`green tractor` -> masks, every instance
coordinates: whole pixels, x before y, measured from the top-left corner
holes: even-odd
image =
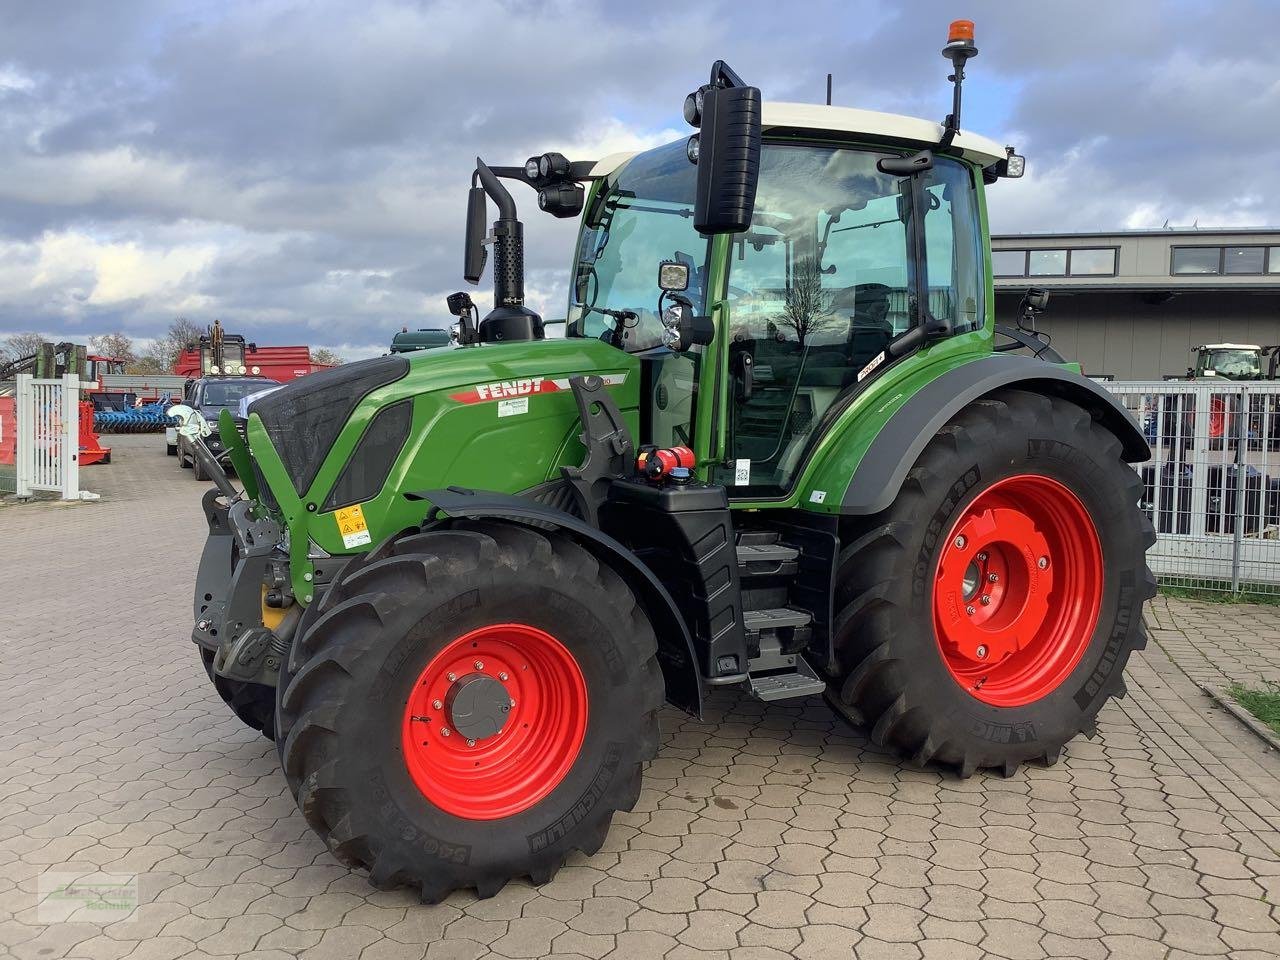
[[[696,716],[716,689],[774,702],[823,694],[835,711],[914,764],[938,763],[965,777],[987,767],[1009,776],[1025,761],[1051,763],[1123,687],[1122,668],[1144,641],[1141,606],[1155,591],[1143,554],[1154,539],[1132,466],[1150,454],[1136,423],[1109,395],[1071,366],[996,350],[984,187],[1021,173],[1022,157],[958,128],[964,63],[975,54],[971,24],[957,23],[944,52],[954,65],[953,109],[945,124],[833,106],[769,103],[721,61],[684,104],[691,138],[631,155],[576,162],[551,152],[510,168],[477,163],[469,195],[464,275],[475,284],[493,246],[495,305],[481,320],[465,292],[450,297],[455,344],[354,363],[299,379],[249,404],[246,440],[225,415],[219,427],[244,490],[208,463],[217,484],[202,503],[210,532],[196,583],[194,637],[218,690],[244,721],[276,740],[286,779],[306,819],[343,863],[368,870],[375,886],[411,885],[429,902],[465,887],[490,896],[515,876],[546,882],[573,851],[596,852],[615,812],[635,805],[665,702]],[[550,340],[523,298],[523,229],[505,180],[533,186],[543,211],[581,220],[570,283],[566,337]]]

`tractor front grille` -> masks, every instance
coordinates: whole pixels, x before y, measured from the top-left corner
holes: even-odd
[[[325,458],[358,404],[372,391],[403,378],[409,372],[409,362],[403,356],[389,355],[313,373],[293,381],[250,404],[249,411],[258,415],[298,494],[305,496]]]

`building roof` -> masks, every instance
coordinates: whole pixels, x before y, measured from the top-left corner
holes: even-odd
[[[847,107],[785,102],[765,101],[762,106],[762,125],[765,130],[783,130],[830,131],[859,134],[873,138],[917,144],[922,147],[935,146],[943,135],[943,126],[940,122],[907,116]],[[961,129],[952,143],[967,158],[985,166],[1005,158],[1007,152],[996,141]],[[610,154],[595,163],[592,176],[606,176],[636,154],[635,152]]]
[[[1040,241],[1109,238],[1158,236],[1180,239],[1193,236],[1206,243],[1212,243],[1215,237],[1231,237],[1261,235],[1280,236],[1280,227],[1261,226],[1255,227],[1209,228],[1157,228],[1123,229],[1107,231],[1085,231],[1081,232],[1059,231],[992,234],[992,241],[1015,241],[1021,243]]]

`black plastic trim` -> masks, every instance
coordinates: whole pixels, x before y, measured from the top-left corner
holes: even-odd
[[[859,465],[842,500],[840,513],[848,515],[869,515],[890,507],[912,465],[935,434],[968,404],[1003,387],[1014,387],[1032,392],[1063,397],[1086,408],[1122,442],[1125,462],[1144,462],[1150,458],[1150,449],[1133,415],[1104,388],[1069,369],[1024,356],[996,354],[958,367],[940,376],[915,393],[876,436]]]

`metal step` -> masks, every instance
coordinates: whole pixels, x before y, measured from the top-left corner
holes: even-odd
[[[807,663],[802,656],[796,656],[796,668],[794,672],[775,673],[765,676],[750,676],[751,692],[760,700],[769,701],[820,694],[825,690],[826,684]]]
[[[758,634],[766,630],[805,626],[812,621],[812,616],[808,611],[787,607],[771,608],[744,611],[744,625],[748,633]]]
[[[794,574],[798,565],[799,550],[779,543],[766,544],[738,544],[737,549],[737,558],[740,574],[745,576],[754,575]]]

